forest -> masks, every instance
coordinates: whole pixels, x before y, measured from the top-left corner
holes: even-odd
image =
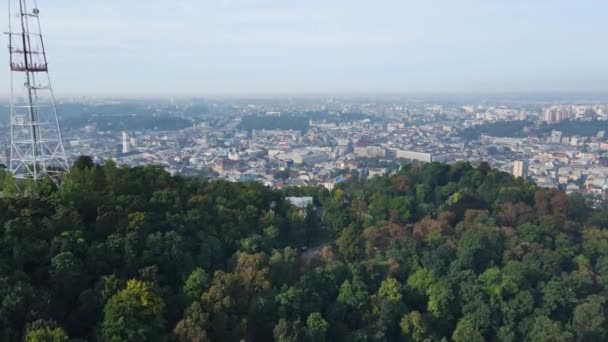
[[[257,183],[234,183],[173,176],[155,166],[128,168],[109,162],[97,166],[87,157],[80,157],[59,188],[50,182],[17,185],[11,176],[2,172],[3,194],[0,207],[0,341],[283,341],[604,341],[608,339],[608,212],[590,209],[583,197],[545,189],[490,168],[487,164],[407,164],[390,176],[348,181],[330,191],[314,187],[271,189]],[[302,211],[285,199],[289,196],[313,196],[313,205]]]
[[[557,123],[543,123],[535,125],[527,121],[500,121],[488,124],[466,128],[461,131],[462,137],[467,140],[477,140],[483,133],[495,137],[504,137],[521,138],[529,136],[549,136],[553,130],[561,131],[564,136],[580,136],[589,137],[597,135],[601,131],[608,131],[608,121],[604,120],[590,120],[586,121],[580,120],[567,120]]]
[[[250,132],[253,130],[291,130],[303,132],[307,131],[309,127],[309,119],[302,116],[264,116],[250,115],[242,118],[239,128]]]
[[[520,138],[528,136],[524,131],[528,126],[532,126],[531,122],[523,121],[499,121],[497,122],[465,128],[461,130],[461,136],[467,140],[475,140],[480,138],[482,134],[486,134],[490,136],[499,137],[505,137]]]

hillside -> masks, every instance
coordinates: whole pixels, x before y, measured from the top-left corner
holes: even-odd
[[[580,196],[569,197],[555,190],[544,190],[483,165],[477,169],[466,163],[407,165],[395,176],[347,183],[331,192],[315,188],[269,189],[257,183],[232,183],[171,176],[157,167],[119,168],[110,161],[101,167],[81,160],[59,190],[49,183],[27,189],[28,196],[16,196],[12,179],[2,173],[5,195],[0,200],[0,341],[31,341],[273,341],[600,341],[608,339],[607,311],[608,277],[608,212],[590,210]],[[302,212],[285,201],[287,196],[312,196],[319,209]]]

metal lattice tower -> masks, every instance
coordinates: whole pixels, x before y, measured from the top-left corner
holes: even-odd
[[[54,96],[48,72],[48,64],[41,29],[37,4],[35,0],[9,0],[9,32],[7,32],[9,44],[11,79],[11,148],[9,168],[16,178],[29,178],[35,181],[48,177],[57,183],[61,174],[70,171],[59,126]]]

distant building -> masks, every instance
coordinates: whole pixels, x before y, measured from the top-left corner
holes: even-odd
[[[326,182],[322,183],[322,186],[326,188],[327,190],[332,191],[334,189],[335,185],[335,183],[333,182]]]
[[[310,166],[328,161],[330,158],[329,154],[324,152],[314,152],[301,149],[299,150],[294,150],[289,152],[283,153],[276,155],[277,159],[285,161],[292,161],[292,163],[299,165],[306,165]]]
[[[553,143],[557,144],[561,143],[562,136],[562,132],[561,131],[553,130],[549,139],[549,143]]]
[[[328,161],[329,157],[327,153],[322,152],[318,152],[316,153],[311,153],[301,156],[301,163],[309,166]]]
[[[240,160],[240,156],[238,152],[239,151],[229,151],[228,155],[228,159],[234,161],[236,161]]]
[[[241,165],[239,161],[235,161],[227,159],[218,159],[213,166],[213,170],[218,173],[228,172],[229,171],[234,171],[239,169]]]
[[[381,176],[379,177],[386,175],[388,171],[387,168],[373,168],[368,170],[368,177],[371,178],[372,178],[376,176]]]
[[[386,157],[386,149],[382,147],[378,146],[367,146],[363,144],[357,144],[359,145],[355,146],[354,151],[355,155],[360,158],[382,158]]]
[[[339,138],[335,140],[337,141],[338,146],[348,146],[350,143],[350,139],[346,138]]]
[[[433,157],[431,153],[418,152],[414,151],[404,150],[395,150],[395,154],[396,158],[401,159],[415,160],[429,163],[433,161]]]
[[[515,177],[526,178],[528,174],[528,167],[527,162],[518,160],[514,162],[513,171],[513,176]]]
[[[125,131],[123,131],[122,134],[122,153],[125,154],[129,154],[131,151],[130,144],[129,133]]]
[[[577,146],[579,143],[579,138],[575,136],[574,136],[572,137],[571,137],[570,141],[570,145],[575,146]]]
[[[552,108],[545,110],[543,117],[543,121],[547,122],[548,123],[558,123],[564,120],[566,120],[570,118],[570,112],[559,108]]]

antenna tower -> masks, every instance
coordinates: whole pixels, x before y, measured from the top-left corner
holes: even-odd
[[[39,17],[39,11],[36,0],[9,0],[8,12],[9,18],[8,46],[10,57],[11,83],[11,147],[9,168],[16,178],[28,178],[36,181],[48,177],[58,184],[60,175],[70,171],[63,143],[58,120],[54,96],[48,71],[48,64],[41,29]]]

